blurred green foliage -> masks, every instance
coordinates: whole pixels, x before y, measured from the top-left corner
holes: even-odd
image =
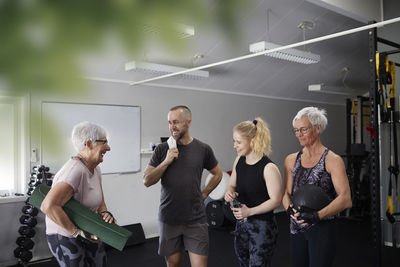
[[[79,1],[69,0],[0,0],[0,81],[10,90],[16,92],[34,91],[47,92],[81,92],[85,87],[81,78],[82,72],[78,62],[81,55],[88,52],[92,53],[104,49],[108,38],[113,37],[125,51],[132,55],[137,55],[146,43],[146,34],[143,30],[144,25],[155,25],[163,29],[156,38],[163,44],[171,49],[182,49],[183,41],[168,31],[177,23],[201,25],[205,27],[221,27],[221,32],[225,32],[230,37],[236,36],[236,15],[246,1],[239,0],[83,0]]]

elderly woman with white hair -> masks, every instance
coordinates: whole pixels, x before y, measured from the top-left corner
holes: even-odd
[[[335,253],[336,241],[336,214],[352,206],[349,184],[342,158],[330,150],[321,143],[320,136],[327,126],[326,111],[315,107],[306,107],[299,111],[293,120],[293,130],[302,148],[299,152],[288,155],[284,163],[285,183],[285,191],[283,199],[283,205],[290,217],[290,232],[292,265],[298,267],[319,267],[332,266]],[[303,199],[303,204],[311,199],[310,197],[313,193],[305,191],[304,188],[317,188],[326,199],[326,205],[320,209],[305,208],[294,205],[294,198],[302,191],[306,193],[299,197]],[[321,203],[310,203],[314,205],[318,206]]]
[[[101,173],[99,165],[103,160],[105,153],[111,149],[108,143],[106,131],[98,125],[88,122],[82,122],[74,126],[72,133],[72,142],[77,152],[77,155],[71,157],[57,173],[54,178],[52,187],[43,201],[40,209],[46,214],[46,234],[49,247],[52,253],[57,260],[60,266],[106,266],[107,260],[104,245],[97,237],[81,230],[72,222],[62,208],[66,203],[72,197],[86,207],[102,215],[104,221],[111,223],[117,223],[112,215],[107,209],[105,202],[102,188]]]

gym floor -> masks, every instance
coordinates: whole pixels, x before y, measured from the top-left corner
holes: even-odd
[[[338,243],[336,256],[333,267],[374,267],[373,258],[371,244],[371,231],[369,218],[362,221],[340,218],[338,221]],[[109,267],[129,267],[133,266],[146,267],[157,267],[166,266],[162,257],[158,256],[157,252],[158,244],[158,238],[153,238],[146,240],[145,244],[136,245],[125,248],[123,252],[112,249],[108,250]],[[209,267],[239,267],[237,262],[233,247],[233,235],[229,232],[233,231],[231,227],[219,229],[210,229],[210,244]],[[289,232],[288,219],[286,213],[277,213],[277,219],[280,232],[276,250],[273,257],[272,264],[273,267],[287,267],[291,266],[289,260]],[[382,250],[382,267],[388,267],[399,266],[399,250],[385,246]],[[42,267],[55,267],[59,265],[53,260],[34,263],[30,263],[29,266]],[[189,258],[185,253],[182,264],[182,267],[190,266]]]

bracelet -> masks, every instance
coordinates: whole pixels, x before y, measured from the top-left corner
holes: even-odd
[[[77,237],[79,233],[79,230],[76,226],[75,229],[73,233],[72,234],[72,235],[75,239]]]

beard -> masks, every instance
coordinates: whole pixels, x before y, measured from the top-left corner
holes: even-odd
[[[184,137],[187,131],[185,130],[187,129],[182,129],[179,133],[176,139],[174,140],[178,141]],[[173,133],[174,132],[171,132],[172,136],[174,136]]]
[[[177,141],[181,139],[182,139],[185,134],[185,132],[180,132],[177,139],[175,140]]]

